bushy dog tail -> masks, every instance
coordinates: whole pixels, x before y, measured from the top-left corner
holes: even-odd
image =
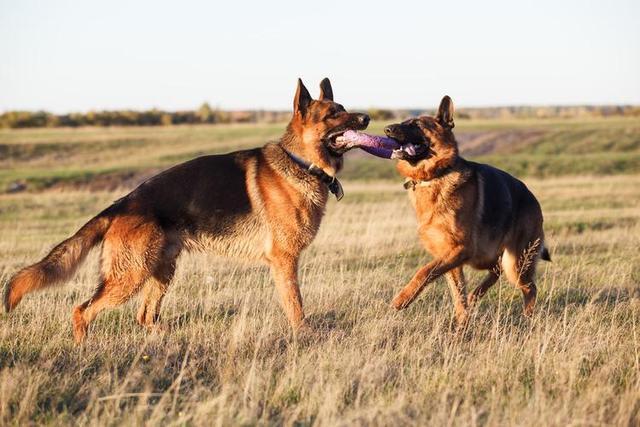
[[[540,257],[543,260],[550,262],[552,261],[550,255],[550,254],[546,246],[543,246]]]
[[[111,222],[111,218],[107,209],[92,219],[83,226],[71,237],[62,242],[55,247],[39,262],[23,269],[14,275],[10,280],[6,288],[4,298],[4,305],[7,312],[12,311],[26,294],[68,280],[85,258],[91,248],[101,242]]]

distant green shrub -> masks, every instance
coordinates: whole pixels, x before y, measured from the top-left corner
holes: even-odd
[[[373,108],[368,110],[367,113],[373,121],[374,120],[384,121],[389,120],[395,118],[395,115],[392,110],[384,109]]]

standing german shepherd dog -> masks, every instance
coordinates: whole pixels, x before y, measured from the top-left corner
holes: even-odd
[[[56,246],[43,260],[18,272],[9,282],[5,296],[6,311],[13,310],[25,294],[69,279],[91,248],[102,241],[101,280],[93,296],[73,310],[73,331],[76,341],[83,342],[89,325],[102,310],[120,305],[141,290],[144,297],[136,318],[141,325],[152,326],[157,322],[162,301],[175,271],[177,258],[183,250],[209,248],[224,255],[265,260],[269,264],[286,315],[294,330],[305,321],[297,278],[298,260],[301,253],[314,239],[324,213],[329,191],[341,197],[341,186],[334,176],[342,168],[342,151],[335,139],[345,131],[365,129],[369,121],[368,115],[349,113],[334,100],[330,82],[325,78],[320,85],[320,100],[313,100],[302,82],[298,80],[293,117],[280,141],[259,148],[220,155],[203,156],[176,166],[152,178],[90,220],[74,235]]]
[[[459,328],[467,323],[468,309],[494,285],[502,270],[512,283],[522,290],[524,298],[524,312],[528,317],[533,313],[536,297],[534,277],[538,258],[550,260],[549,254],[544,245],[543,218],[539,202],[522,182],[503,171],[489,166],[468,161],[459,156],[457,142],[453,133],[453,102],[446,95],[441,102],[436,117],[427,116],[415,118],[385,127],[385,134],[399,142],[403,149],[395,152],[400,160],[396,168],[406,179],[405,185],[417,215],[419,235],[424,246],[434,259],[419,270],[401,292],[396,295],[391,305],[399,310],[405,308],[415,299],[427,284],[444,274],[449,284],[455,306],[456,318]],[[487,276],[467,299],[463,269],[465,264],[488,271]]]

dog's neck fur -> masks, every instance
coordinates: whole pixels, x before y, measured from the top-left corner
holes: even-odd
[[[301,157],[305,157],[304,150],[301,150],[301,146],[303,145],[302,139],[296,134],[292,121],[287,126],[285,133],[282,136],[279,143],[284,149],[297,155]]]
[[[321,168],[329,175],[334,176],[342,169],[343,158],[335,158],[324,152],[320,141],[307,141],[300,125],[294,118],[288,125],[284,134],[281,138],[279,143],[282,148],[310,163],[312,163]]]
[[[287,180],[293,188],[306,198],[313,204],[319,206],[324,206],[328,198],[328,191],[327,186],[316,177],[313,176],[303,169],[287,154],[288,149],[283,143],[270,143],[262,148],[271,153],[270,159],[278,164],[273,169]]]

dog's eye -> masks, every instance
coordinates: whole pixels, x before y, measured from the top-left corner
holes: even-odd
[[[328,116],[330,118],[338,118],[340,114],[346,112],[346,111],[342,105],[340,104],[335,104],[335,108],[332,110],[330,112]]]

